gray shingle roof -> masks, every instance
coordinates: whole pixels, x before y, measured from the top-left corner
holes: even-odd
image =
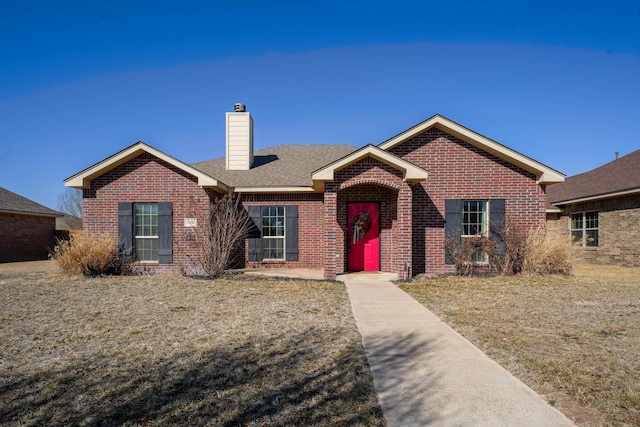
[[[548,203],[557,204],[561,202],[584,198],[603,196],[614,193],[638,189],[640,190],[640,150],[636,151],[590,171],[567,178],[564,183],[556,184],[548,187],[547,192]]]
[[[12,212],[42,216],[61,216],[62,214],[37,203],[22,196],[0,187],[0,212]]]
[[[320,168],[355,151],[357,147],[341,144],[328,145],[322,144],[309,145],[303,144],[282,145],[254,151],[254,165],[249,171],[229,171],[225,168],[225,157],[191,164],[191,166],[233,187],[241,187],[312,186],[311,173]]]

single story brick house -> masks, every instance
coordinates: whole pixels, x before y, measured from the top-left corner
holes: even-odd
[[[549,188],[548,195],[549,206],[547,218],[547,227],[549,231],[573,236],[581,247],[581,257],[584,262],[599,264],[640,267],[640,149],[590,171],[567,178],[565,182]]]
[[[438,114],[383,142],[358,148],[348,145],[281,145],[253,152],[253,120],[242,104],[236,104],[233,112],[226,113],[226,157],[188,165],[142,142],[134,144],[65,180],[65,186],[83,189],[83,227],[91,233],[107,232],[119,237],[122,245],[134,247],[139,267],[150,273],[177,273],[183,270],[198,249],[192,242],[194,229],[198,227],[197,211],[204,213],[212,200],[230,191],[240,196],[260,233],[247,239],[242,267],[269,267],[322,269],[327,280],[347,271],[382,271],[412,276],[422,273],[441,274],[453,271],[453,266],[445,256],[445,236],[452,233],[460,235],[489,234],[492,228],[510,221],[519,227],[534,228],[545,225],[547,186],[564,181],[563,174]]]
[[[16,262],[48,259],[49,251],[55,243],[56,218],[64,215],[8,190],[0,187],[0,262]]]

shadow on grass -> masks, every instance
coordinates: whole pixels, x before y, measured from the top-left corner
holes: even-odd
[[[128,357],[111,348],[83,359],[73,359],[65,368],[35,372],[28,376],[5,378],[0,383],[0,424],[55,425],[173,425],[177,424],[234,426],[239,425],[385,425],[382,416],[361,344],[357,341],[336,349],[315,345],[341,332],[312,328],[294,335],[285,334],[266,339],[250,338],[236,345],[213,347],[205,351],[174,353],[168,360],[157,357],[152,352],[134,357]]]

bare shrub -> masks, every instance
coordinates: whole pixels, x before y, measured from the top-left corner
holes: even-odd
[[[497,275],[512,275],[520,273],[535,274],[571,274],[576,252],[576,248],[571,243],[570,237],[544,233],[546,229],[527,230],[508,223],[507,226],[492,230],[492,237],[481,235],[467,237],[453,236],[447,236],[445,243],[445,248],[447,255],[453,263],[455,267],[456,274],[466,276],[482,272]]]
[[[117,242],[110,234],[97,234],[93,235],[88,233],[79,232],[71,235],[70,240],[58,240],[57,244],[54,248],[51,256],[56,262],[62,271],[68,274],[73,275],[98,276],[114,270],[115,269],[120,270],[119,261],[117,254]]]
[[[573,265],[576,254],[576,247],[571,241],[571,237],[553,233],[546,233],[544,228],[541,228],[529,233],[526,240],[526,250],[522,262],[522,271],[529,274],[570,274],[573,269]]]
[[[248,235],[252,222],[247,212],[242,208],[240,196],[229,193],[211,203],[208,217],[203,221],[204,225],[196,234],[195,244],[198,250],[196,255],[191,259],[198,271],[209,277],[217,277],[223,274],[226,269],[232,267],[235,259],[234,255],[244,248],[244,240]]]
[[[501,263],[496,243],[487,236],[480,235],[461,238],[458,236],[448,236],[445,240],[445,248],[448,255],[455,267],[456,274],[466,276],[474,274],[481,271],[495,273],[500,267]],[[486,258],[490,262],[478,262],[478,258]]]

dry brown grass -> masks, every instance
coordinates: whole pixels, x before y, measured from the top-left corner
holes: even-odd
[[[401,287],[513,373],[542,394],[581,425],[640,425],[640,269],[579,265],[570,276],[505,276],[487,279],[456,277],[419,280]]]
[[[327,282],[266,279],[224,279],[208,281],[179,278],[144,277],[70,278],[56,272],[0,268],[0,425],[304,425],[384,425],[366,359],[343,285]]]

